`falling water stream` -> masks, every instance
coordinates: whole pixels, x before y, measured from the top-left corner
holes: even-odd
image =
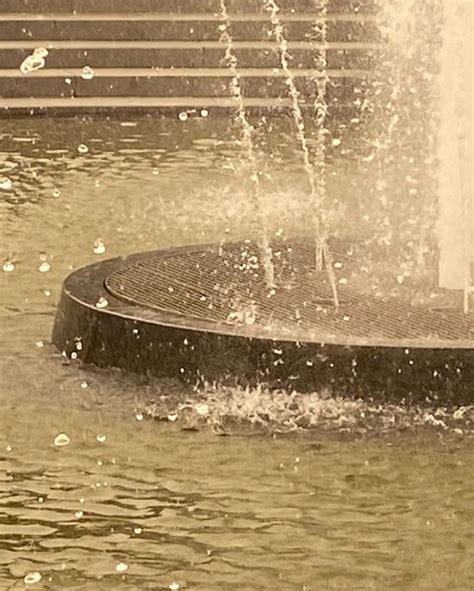
[[[320,85],[314,106],[316,111],[316,120],[319,126],[317,138],[318,147],[316,152],[317,162],[316,171],[312,163],[308,143],[306,136],[304,119],[300,104],[300,96],[290,64],[291,59],[288,49],[288,44],[279,15],[280,9],[275,0],[264,0],[266,9],[269,11],[271,22],[274,28],[274,33],[279,49],[281,66],[284,73],[292,104],[292,113],[296,129],[297,138],[301,148],[304,166],[310,188],[310,195],[314,210],[313,215],[316,239],[316,267],[318,271],[322,270],[324,264],[327,271],[336,308],[339,306],[339,301],[336,281],[331,254],[327,244],[327,237],[322,217],[325,204],[325,133],[324,124],[327,106],[324,100],[325,85],[324,87],[325,73],[323,69],[323,81]],[[326,46],[326,40],[323,33],[323,40],[314,45],[320,47],[320,53],[318,65],[326,68],[325,54]],[[318,8],[323,11],[316,23],[317,29],[321,30],[321,23],[326,11],[326,3],[318,3]]]
[[[231,92],[236,100],[238,112],[237,119],[241,127],[242,132],[241,136],[248,165],[250,169],[250,178],[252,185],[252,190],[251,194],[255,212],[259,226],[260,240],[260,247],[266,285],[269,290],[273,289],[275,285],[274,267],[272,260],[272,249],[270,244],[265,212],[263,206],[260,185],[260,173],[256,158],[253,138],[254,129],[247,117],[238,69],[238,63],[230,30],[230,21],[225,0],[220,0],[221,15],[223,23],[220,27],[221,33],[220,39],[226,46],[225,60],[232,74],[232,80],[230,86]]]

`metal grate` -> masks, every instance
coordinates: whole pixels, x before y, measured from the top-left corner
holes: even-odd
[[[111,294],[130,303],[185,317],[203,320],[218,324],[240,324],[264,328],[268,331],[282,329],[320,335],[322,340],[332,338],[384,341],[398,343],[410,340],[445,340],[453,343],[474,341],[474,314],[464,315],[461,309],[433,309],[423,305],[412,305],[396,299],[383,300],[360,292],[343,281],[339,283],[340,309],[334,307],[327,274],[314,272],[314,246],[309,242],[274,244],[274,262],[278,287],[271,293],[265,286],[256,245],[247,243],[227,245],[223,248],[193,250],[149,258],[112,273],[106,280],[106,286]]]

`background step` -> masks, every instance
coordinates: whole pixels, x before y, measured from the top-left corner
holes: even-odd
[[[117,97],[135,96],[154,97],[192,96],[197,97],[231,97],[230,79],[221,77],[204,77],[182,76],[162,78],[154,77],[150,78],[129,76],[120,78],[112,77],[104,77],[85,80],[78,78],[71,79],[71,83],[66,83],[64,78],[35,78],[28,80],[24,78],[8,78],[0,79],[0,95],[5,98],[70,96],[79,97],[105,97],[111,94]],[[240,79],[243,96],[261,98],[288,97],[288,87],[283,77],[251,77]],[[327,100],[329,104],[342,102],[349,104],[358,97],[354,92],[356,85],[353,79],[347,78],[330,82],[327,87]],[[311,78],[301,77],[295,80],[295,86],[304,98],[315,96],[317,92],[317,81]]]
[[[78,0],[1,0],[0,11],[5,12],[21,12],[44,13],[49,12],[70,13],[74,11],[81,12],[109,12],[113,13],[122,12],[166,12],[173,13],[206,12],[220,13],[220,0]],[[377,0],[328,0],[328,11],[349,13],[374,12],[377,8]],[[241,13],[250,12],[267,13],[265,0],[226,0],[228,11]],[[315,0],[275,0],[283,12],[315,12]]]
[[[12,110],[53,108],[62,109],[92,109],[94,102],[98,109],[116,108],[163,109],[184,106],[191,108],[196,101],[201,105],[213,104],[218,108],[236,108],[229,87],[232,77],[226,61],[227,44],[221,40],[222,30],[221,0],[0,0],[0,108],[4,113]],[[382,46],[376,19],[376,0],[327,0],[327,45],[315,27],[315,21],[318,17],[316,0],[276,0],[288,43],[289,66],[295,77],[302,104],[312,105],[318,90],[316,79],[321,76],[321,51],[325,49],[329,80],[326,97],[333,117],[336,112],[353,110],[361,95],[362,78],[368,78]],[[230,28],[243,94],[249,108],[288,107],[288,88],[282,68],[281,51],[265,0],[225,0],[231,22]],[[37,47],[47,47],[49,52],[42,70],[25,75],[20,72],[20,65]],[[81,71],[86,65],[94,69],[94,77],[90,80],[81,79]]]
[[[225,47],[200,49],[192,48],[129,48],[118,45],[113,48],[85,49],[65,49],[51,50],[46,59],[46,68],[82,68],[87,65],[93,68],[134,68],[151,67],[210,68],[223,67],[225,63]],[[328,50],[327,55],[328,69],[370,69],[373,59],[373,53],[365,48],[356,50]],[[281,63],[278,49],[236,49],[237,60],[240,68],[253,68],[257,67],[281,69]],[[0,63],[3,68],[18,69],[23,60],[31,53],[31,49],[3,49],[0,44]],[[317,62],[315,53],[304,50],[292,50],[290,63],[293,68],[314,68]]]
[[[221,35],[218,21],[175,21],[171,20],[135,21],[125,20],[94,20],[77,22],[51,19],[46,20],[18,20],[0,21],[0,41],[24,41],[92,40],[114,41],[118,42],[126,40],[160,41],[179,40],[199,40],[218,41]],[[380,36],[374,22],[332,21],[328,23],[327,38],[328,42],[347,41],[364,42],[379,41]],[[237,41],[265,41],[274,39],[273,25],[266,21],[234,21],[230,30],[232,38]],[[289,40],[298,41],[318,40],[314,28],[313,20],[285,22],[285,35]]]

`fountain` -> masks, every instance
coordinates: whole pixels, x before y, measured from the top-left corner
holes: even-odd
[[[267,225],[261,200],[260,181],[258,166],[256,161],[253,138],[254,130],[247,117],[242,92],[238,70],[238,64],[232,39],[229,32],[230,22],[225,0],[220,0],[222,23],[220,29],[222,34],[220,40],[226,45],[225,61],[232,73],[231,88],[231,93],[236,99],[238,113],[237,119],[242,131],[242,141],[247,161],[250,168],[250,178],[252,185],[252,194],[254,209],[259,225],[261,258],[265,276],[265,281],[268,289],[272,289],[275,285],[274,270],[272,259],[272,251],[269,242]]]
[[[463,290],[464,294],[463,305],[465,313],[469,312],[471,295],[473,291],[474,239],[474,189],[472,180],[473,142],[472,130],[474,126],[472,109],[473,97],[473,54],[472,45],[474,12],[472,3],[461,0],[453,0],[444,4],[444,15],[445,23],[440,64],[439,91],[439,108],[441,115],[438,148],[438,157],[440,166],[439,185],[440,218],[439,223],[440,258],[439,267],[439,283],[442,288]]]
[[[66,355],[104,367],[112,366],[162,376],[178,376],[195,385],[213,380],[246,383],[266,382],[275,387],[288,387],[300,390],[330,388],[339,394],[393,397],[442,397],[463,401],[472,396],[471,385],[474,378],[474,315],[468,310],[471,292],[472,218],[466,215],[472,204],[472,183],[465,155],[472,147],[472,135],[460,133],[468,126],[458,123],[460,110],[472,89],[448,67],[455,55],[458,73],[468,54],[463,42],[453,46],[454,27],[468,21],[459,11],[467,10],[461,1],[429,3],[424,0],[384,2],[378,17],[385,50],[374,54],[375,65],[366,99],[365,130],[353,132],[363,138],[358,157],[370,200],[362,204],[380,224],[373,234],[357,245],[333,239],[326,228],[328,140],[327,115],[328,1],[316,0],[313,30],[315,96],[300,96],[277,0],[263,0],[287,89],[292,120],[312,204],[314,238],[281,239],[270,242],[259,175],[259,155],[254,143],[254,130],[246,110],[226,0],[221,0],[219,32],[231,78],[230,90],[252,188],[250,196],[258,226],[258,239],[165,250],[112,259],[75,271],[66,279],[53,333],[53,342]],[[428,51],[418,29],[428,17],[433,25],[431,44],[441,52]],[[447,91],[448,76],[462,92]],[[309,142],[308,120],[315,127],[314,142]],[[439,257],[434,246],[439,217]],[[461,237],[452,228],[465,227]],[[350,121],[358,125],[361,117],[355,116]],[[438,39],[437,24],[445,37]]]

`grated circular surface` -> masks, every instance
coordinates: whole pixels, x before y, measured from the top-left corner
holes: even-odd
[[[322,340],[339,339],[344,342],[384,342],[388,345],[398,346],[415,341],[428,346],[434,341],[447,341],[449,346],[474,348],[474,314],[466,315],[456,308],[437,309],[424,305],[414,305],[397,298],[384,299],[359,291],[356,281],[346,279],[350,262],[345,255],[334,255],[335,260],[342,261],[336,270],[340,307],[335,309],[327,273],[314,271],[314,246],[310,241],[274,244],[273,256],[277,288],[271,293],[266,287],[256,244],[244,243],[198,249],[152,257],[111,273],[106,279],[105,286],[113,296],[132,304],[162,311],[188,319],[191,326],[193,319],[205,320],[218,326],[240,324],[251,330],[266,329],[271,338],[271,330],[294,332],[296,340],[302,340],[301,334],[320,335]]]

